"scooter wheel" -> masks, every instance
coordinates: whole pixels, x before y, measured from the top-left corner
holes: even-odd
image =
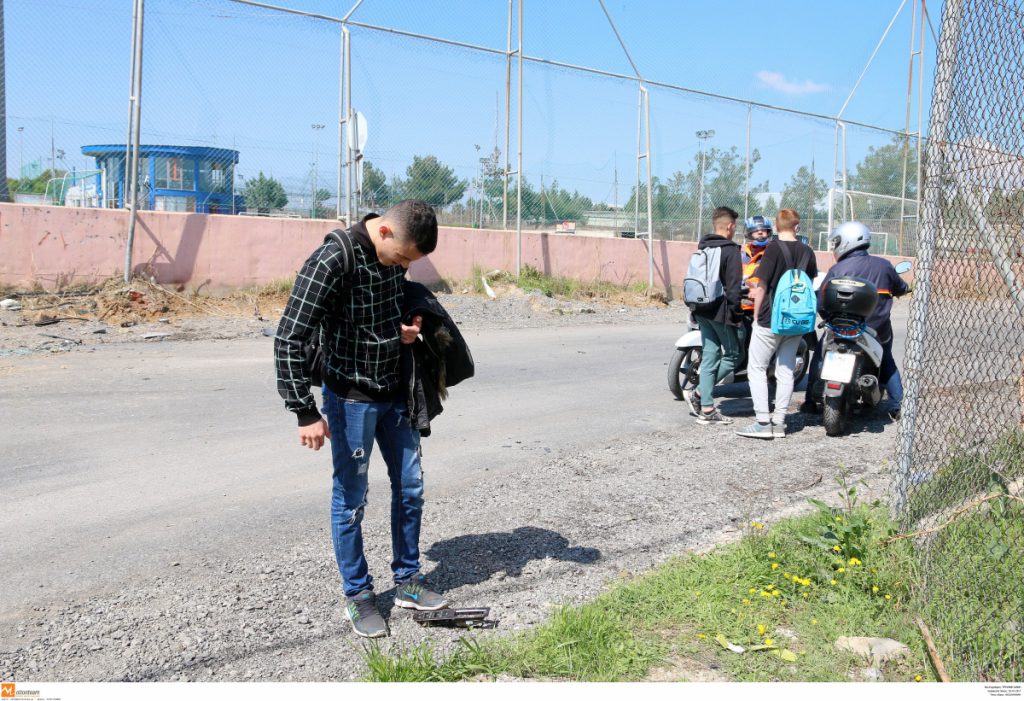
[[[845,429],[845,398],[841,396],[839,397],[825,397],[823,407],[823,423],[827,436],[837,436],[842,434]]]
[[[701,348],[687,348],[685,349],[676,349],[673,354],[668,365],[667,380],[669,389],[677,400],[682,401],[685,397],[684,392],[696,389],[699,378],[699,371],[701,356]]]

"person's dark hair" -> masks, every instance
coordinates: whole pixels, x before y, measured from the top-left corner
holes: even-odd
[[[735,223],[739,216],[736,211],[729,207],[722,206],[715,209],[712,214],[712,223],[713,227],[717,227],[722,219],[728,218],[731,221],[728,223]]]
[[[422,200],[407,199],[399,202],[388,209],[384,214],[384,218],[393,223],[398,231],[398,235],[406,240],[411,240],[422,254],[427,255],[436,250],[438,226],[434,210],[429,204]]]

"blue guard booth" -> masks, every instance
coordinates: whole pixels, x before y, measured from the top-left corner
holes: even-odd
[[[235,214],[245,212],[244,198],[234,192],[234,169],[239,160],[239,152],[230,149],[165,145],[139,145],[140,177],[138,195],[138,206],[143,209],[163,211]],[[81,148],[84,155],[94,157],[99,171],[96,185],[103,207],[118,208],[126,207],[125,176],[126,147],[122,145],[92,145]]]

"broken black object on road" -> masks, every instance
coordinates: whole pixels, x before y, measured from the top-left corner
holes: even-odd
[[[457,609],[449,608],[432,611],[415,612],[412,619],[423,626],[439,626],[483,628],[497,628],[498,620],[487,620],[490,610],[487,606],[482,608],[467,608]]]

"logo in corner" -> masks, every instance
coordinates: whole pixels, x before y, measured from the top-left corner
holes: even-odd
[[[16,694],[15,691],[16,685],[13,683],[2,683],[0,686],[0,698],[15,698]]]

